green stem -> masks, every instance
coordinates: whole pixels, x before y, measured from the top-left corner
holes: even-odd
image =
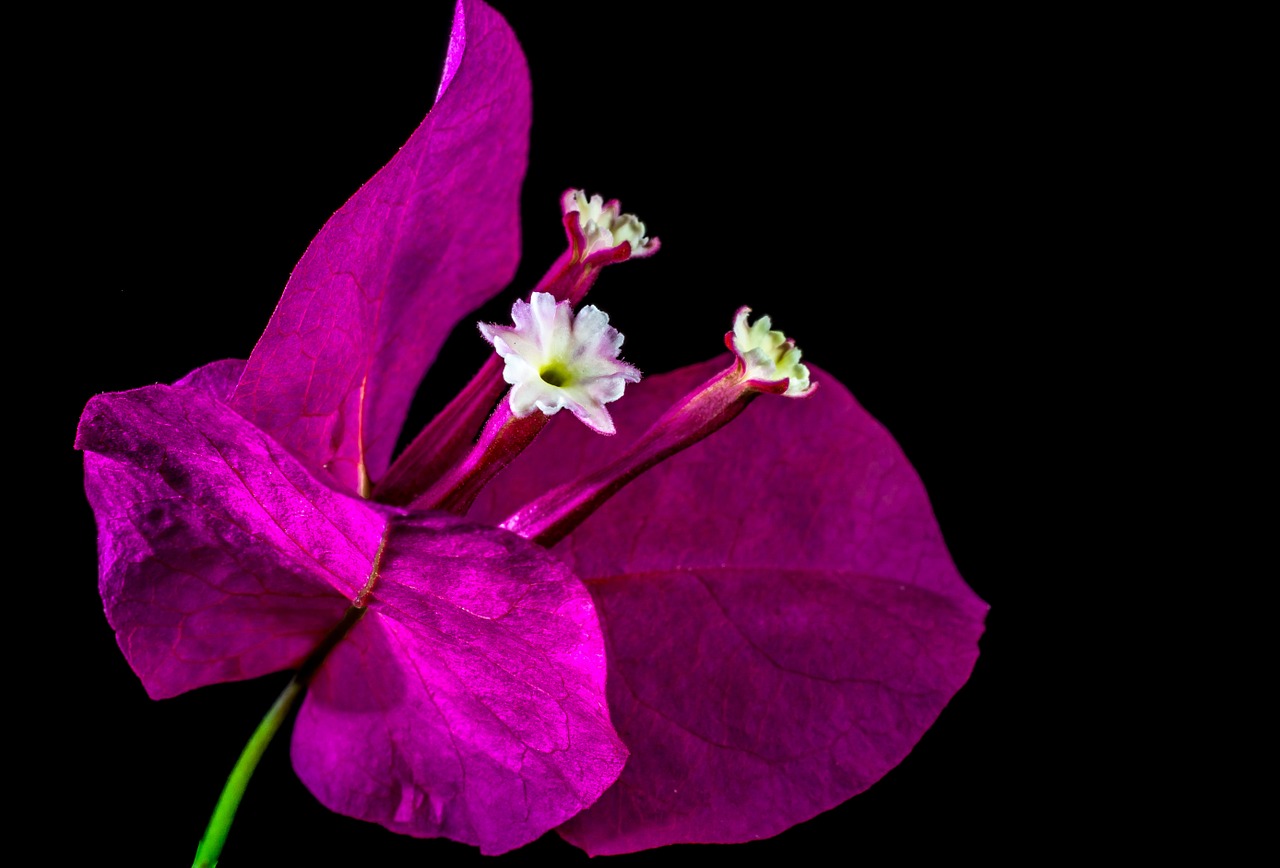
[[[341,622],[308,657],[275,701],[250,738],[232,770],[220,795],[205,832],[198,845],[193,868],[215,868],[248,783],[267,747],[284,722],[297,699],[304,693],[309,682],[327,655],[346,634],[364,613],[365,608],[353,606],[348,609]]]

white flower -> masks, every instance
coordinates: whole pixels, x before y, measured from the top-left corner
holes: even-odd
[[[751,309],[744,306],[737,311],[732,332],[733,349],[744,366],[746,379],[778,384],[784,379],[788,382],[783,395],[791,397],[801,397],[812,392],[808,368],[800,362],[801,352],[793,340],[787,338],[782,331],[771,330],[771,319],[763,315],[752,325],[746,320]]]
[[[644,258],[657,250],[657,240],[645,236],[645,225],[633,214],[620,212],[620,204],[616,199],[605,203],[601,195],[597,194],[588,199],[583,190],[568,190],[562,198],[562,213],[577,212],[579,224],[585,238],[586,248],[583,255],[588,256],[597,251],[619,247],[624,241],[630,244],[630,258]]]
[[[508,396],[512,413],[521,418],[537,409],[550,416],[565,407],[592,429],[604,434],[614,434],[613,421],[604,405],[621,397],[627,382],[638,382],[641,374],[634,366],[617,359],[624,337],[608,323],[608,316],[593,305],[584,306],[575,316],[568,300],[557,303],[552,295],[535,291],[529,302],[516,301],[512,309],[513,327],[479,323],[480,331],[505,361],[504,378],[512,387]]]

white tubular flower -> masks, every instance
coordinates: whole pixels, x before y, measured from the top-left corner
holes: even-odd
[[[641,374],[634,366],[617,359],[624,336],[608,324],[608,316],[593,305],[586,305],[575,316],[569,301],[558,302],[548,293],[534,292],[529,302],[516,301],[512,309],[513,326],[479,323],[479,330],[505,361],[504,378],[512,387],[508,395],[512,414],[525,418],[536,409],[549,416],[566,407],[591,429],[603,434],[614,434],[615,428],[605,404],[621,398],[627,382],[638,382]]]
[[[781,384],[785,379],[787,387],[779,393],[789,397],[803,397],[813,390],[807,367],[800,363],[801,352],[793,340],[787,338],[782,331],[771,330],[771,319],[763,315],[753,324],[748,324],[749,308],[744,306],[737,311],[733,327],[731,347],[745,369],[745,379],[762,383]]]
[[[605,203],[601,195],[594,195],[588,199],[583,190],[568,190],[562,200],[562,212],[567,215],[571,211],[576,211],[585,242],[584,256],[589,256],[594,252],[616,248],[626,241],[630,244],[630,258],[644,258],[658,249],[658,239],[645,236],[645,225],[633,214],[620,212],[620,204],[616,199]]]

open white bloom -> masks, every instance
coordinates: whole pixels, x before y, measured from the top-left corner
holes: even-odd
[[[577,211],[579,224],[585,239],[586,248],[583,255],[588,256],[597,251],[615,248],[628,241],[630,245],[630,258],[642,258],[657,250],[657,239],[651,239],[645,236],[645,225],[633,214],[620,212],[620,203],[616,200],[604,201],[602,195],[596,194],[588,199],[583,190],[568,190],[562,198],[562,212],[567,215],[571,211]]]
[[[777,384],[785,378],[787,385],[782,394],[791,397],[800,397],[812,391],[808,368],[800,362],[801,352],[793,340],[787,338],[782,331],[771,330],[771,319],[763,315],[753,324],[748,324],[749,308],[744,306],[737,311],[732,332],[732,348],[745,367],[745,379]]]
[[[534,292],[529,302],[516,301],[512,309],[513,326],[479,323],[480,331],[505,361],[503,377],[512,387],[508,395],[512,414],[523,418],[537,409],[549,416],[565,407],[596,432],[614,434],[614,425],[605,404],[621,398],[626,382],[639,382],[641,372],[633,366],[617,359],[624,336],[608,324],[608,316],[593,305],[583,306],[575,316],[569,301],[558,302],[548,293]]]

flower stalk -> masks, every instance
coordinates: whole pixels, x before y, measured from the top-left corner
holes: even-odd
[[[216,803],[209,822],[197,848],[192,868],[216,868],[242,798],[261,758],[323,661],[366,611],[364,606],[350,606],[342,620],[306,659],[274,702],[251,736],[233,768]]]

